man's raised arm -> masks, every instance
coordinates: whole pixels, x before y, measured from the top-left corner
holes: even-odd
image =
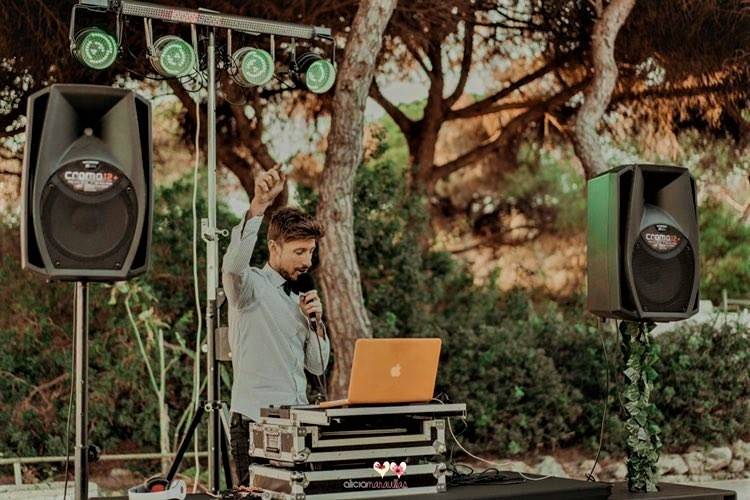
[[[233,305],[241,307],[252,299],[252,283],[248,282],[250,277],[249,265],[265,211],[273,202],[276,197],[284,188],[285,176],[275,167],[270,170],[262,172],[255,180],[254,196],[243,220],[232,229],[230,241],[222,262],[222,271],[223,285],[227,298]]]

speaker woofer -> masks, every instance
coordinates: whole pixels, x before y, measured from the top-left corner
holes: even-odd
[[[644,311],[684,312],[689,304],[694,268],[692,250],[689,244],[685,244],[679,252],[672,256],[665,257],[657,254],[649,247],[646,241],[642,239],[636,245],[633,255],[633,265],[638,271],[634,278],[636,291]]]

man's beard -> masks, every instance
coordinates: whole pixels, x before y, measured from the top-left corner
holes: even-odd
[[[292,273],[290,273],[286,271],[288,270],[282,269],[280,273],[287,281],[293,281],[297,278],[295,278],[291,274],[297,271],[298,275],[302,273],[307,272],[308,268],[297,268],[292,271]]]

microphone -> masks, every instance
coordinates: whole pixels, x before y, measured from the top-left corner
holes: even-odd
[[[313,290],[315,290],[315,284],[311,274],[306,272],[300,274],[296,281],[297,288],[298,294],[303,294]],[[310,313],[309,316],[310,325],[314,332],[317,333],[317,319],[314,313]]]

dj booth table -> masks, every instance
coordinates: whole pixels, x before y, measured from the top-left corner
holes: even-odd
[[[398,496],[394,497],[379,497],[385,499],[390,498],[424,500],[487,500],[491,499],[560,500],[592,499],[627,500],[643,499],[650,500],[665,499],[674,500],[736,500],[736,493],[732,491],[665,483],[659,484],[660,492],[645,494],[628,493],[626,483],[601,483],[552,477],[541,481],[530,481],[512,484],[500,484],[472,485],[449,487],[446,493]],[[189,494],[186,498],[190,500],[214,500],[211,496],[200,494]],[[107,500],[127,500],[127,497],[107,497]]]
[[[453,483],[444,462],[437,463],[445,448],[445,418],[465,415],[465,404],[427,404],[322,409],[313,405],[262,409],[260,422],[250,425],[250,453],[254,460],[267,460],[251,464],[250,483],[271,498],[326,498],[330,499],[357,498],[343,480],[367,480],[377,475],[370,464],[363,470],[361,463],[371,464],[382,457],[416,458],[414,465],[409,465],[408,486],[397,490],[361,490],[367,498],[432,500],[539,499],[575,500],[580,499],[622,500],[649,499],[736,500],[736,493],[731,491],[663,483],[655,494],[630,494],[625,483],[606,483],[556,477],[541,478],[530,473],[531,479],[523,480],[514,472],[500,474],[506,480],[479,484],[455,484],[466,479],[458,476]],[[191,500],[217,498],[207,495],[186,495]],[[422,482],[419,474],[428,476],[432,483]],[[317,479],[317,489],[306,488]],[[344,463],[344,467],[330,467],[331,463]],[[260,493],[243,498],[263,498]],[[264,480],[253,483],[253,476]],[[231,494],[221,498],[232,499]]]

